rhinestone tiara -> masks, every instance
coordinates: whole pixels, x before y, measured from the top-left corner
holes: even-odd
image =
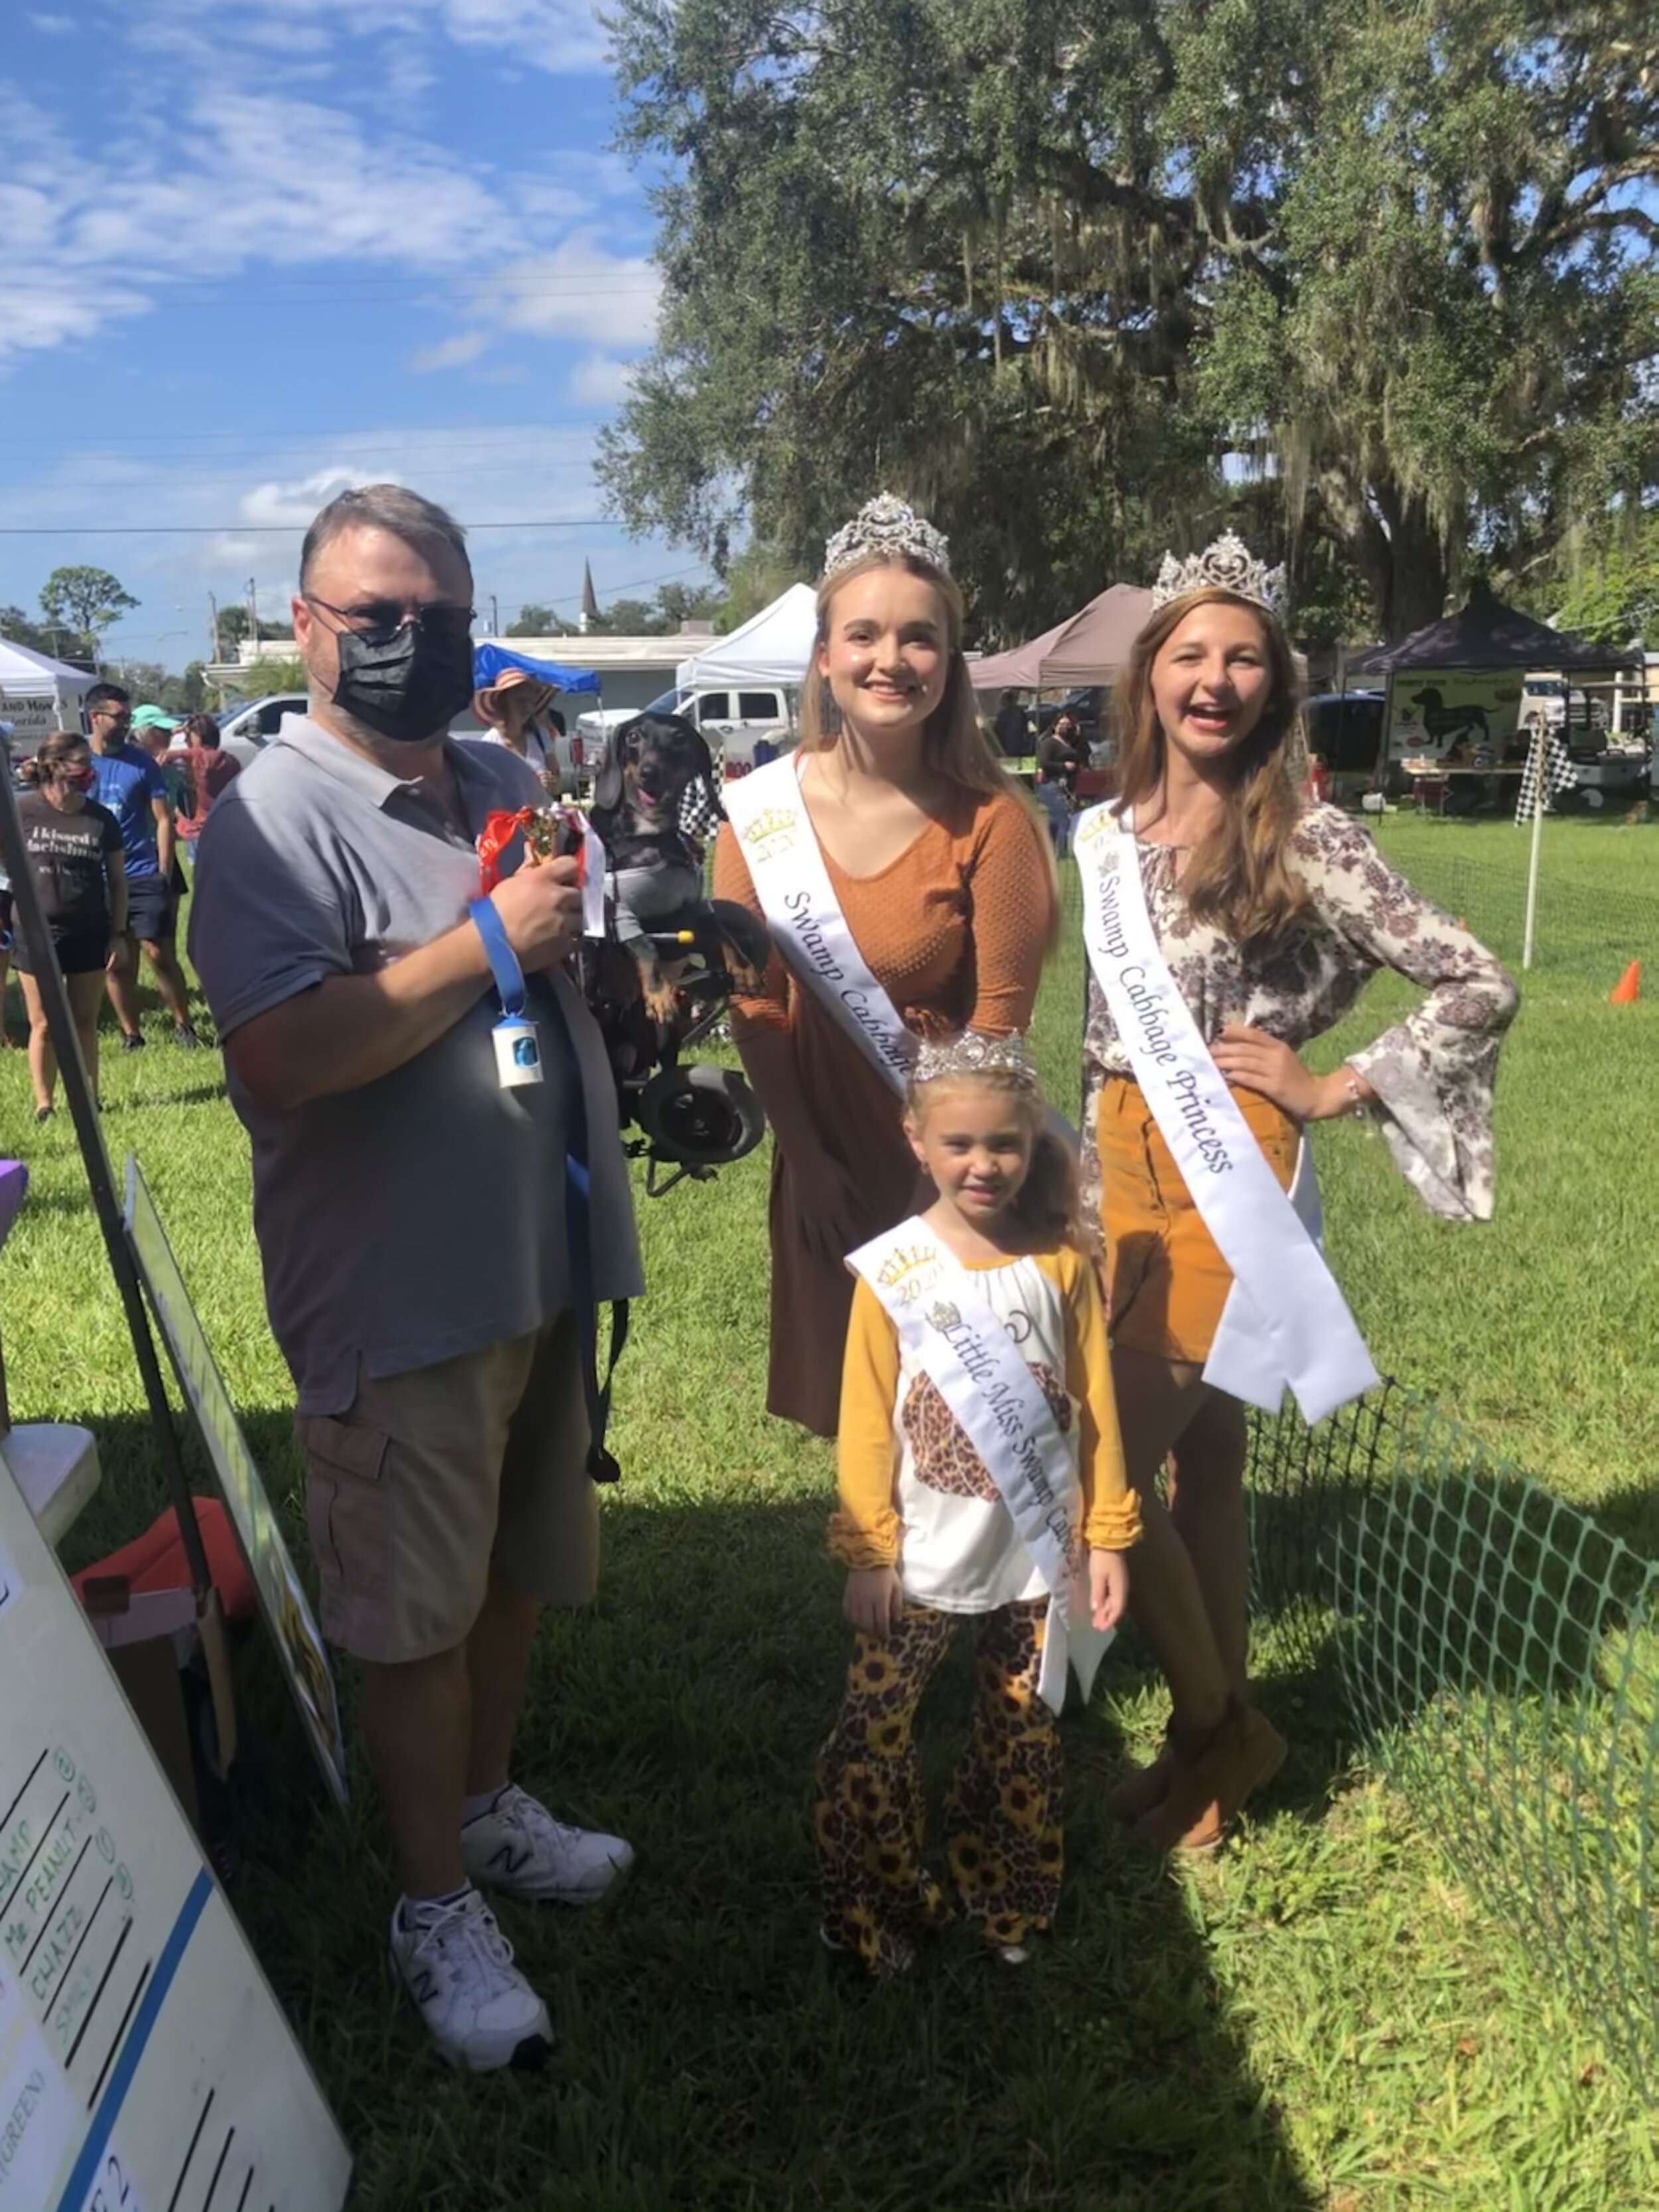
[[[826,541],[824,580],[868,556],[913,555],[948,576],[948,539],[905,502],[887,491],[867,501],[854,518]]]
[[[969,1030],[948,1041],[922,1043],[912,1069],[912,1083],[918,1087],[949,1078],[977,1077],[992,1079],[1024,1091],[1036,1092],[1039,1086],[1036,1069],[1024,1036],[1017,1033],[998,1037]]]
[[[1277,617],[1285,593],[1285,571],[1282,564],[1271,569],[1253,556],[1242,539],[1231,531],[1218,538],[1201,553],[1180,562],[1170,552],[1165,555],[1152,593],[1154,611],[1174,599],[1200,590],[1216,587],[1259,605]]]

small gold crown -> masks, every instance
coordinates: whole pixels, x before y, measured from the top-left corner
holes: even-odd
[[[939,1301],[928,1310],[927,1319],[930,1325],[941,1332],[957,1326],[961,1321],[960,1308],[947,1301]]]
[[[754,817],[742,833],[746,842],[758,842],[783,832],[793,830],[797,825],[799,817],[794,811],[768,807]]]
[[[878,1279],[883,1287],[892,1287],[931,1261],[934,1256],[933,1250],[927,1247],[899,1247],[888,1259],[878,1272]]]

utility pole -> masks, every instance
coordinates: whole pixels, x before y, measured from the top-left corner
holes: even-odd
[[[207,594],[210,610],[210,639],[209,659],[210,664],[217,664],[221,657],[217,605],[216,594],[210,589]]]
[[[500,637],[499,617],[496,595],[493,592],[489,595],[491,617],[491,638]]]
[[[249,617],[250,635],[257,646],[259,637],[259,630],[257,607],[256,580],[250,577],[247,585],[247,607]]]

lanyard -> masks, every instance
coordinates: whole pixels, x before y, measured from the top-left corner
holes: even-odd
[[[568,1138],[565,1161],[566,1234],[573,1318],[578,1334],[582,1388],[589,1428],[586,1473],[597,1482],[618,1480],[621,1468],[605,1443],[615,1367],[627,1342],[629,1309],[626,1300],[612,1301],[609,1355],[604,1383],[599,1376],[597,1306],[593,1289],[590,1154],[586,1097],[580,1060],[563,1007],[555,989],[545,994],[555,1018],[550,1026],[550,1046],[564,1074]],[[503,1012],[502,1028],[518,1024],[534,1030],[523,1020],[527,993],[522,969],[492,901],[482,896],[469,902],[468,912],[483,943]]]

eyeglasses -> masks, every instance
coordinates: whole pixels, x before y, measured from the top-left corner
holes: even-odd
[[[407,607],[398,602],[378,600],[341,608],[306,592],[306,603],[333,615],[372,647],[388,645],[407,627],[452,642],[469,638],[477,613],[475,608],[447,603]]]

